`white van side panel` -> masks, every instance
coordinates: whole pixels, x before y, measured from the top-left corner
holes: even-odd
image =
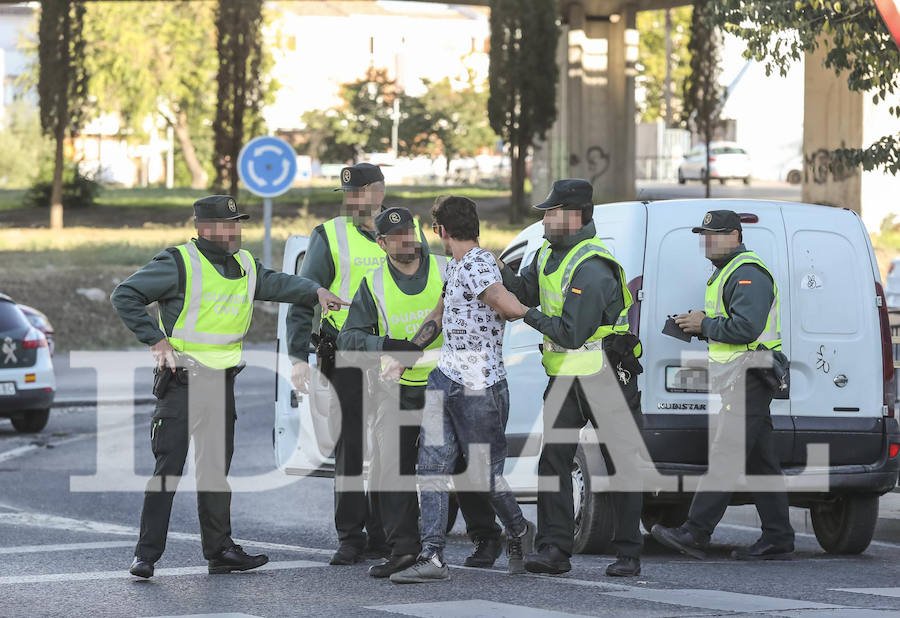
[[[868,241],[865,237],[856,214],[842,209],[817,209],[814,217],[801,207],[784,206],[784,214],[792,267],[790,285],[790,328],[786,330],[791,342],[791,412],[793,416],[881,417],[883,394],[879,322],[875,286],[877,275],[873,270]],[[838,386],[846,377],[846,386]]]
[[[784,244],[784,226],[779,206],[772,204],[731,200],[652,203],[649,208],[646,266],[644,272],[644,299],[641,309],[641,339],[648,354],[644,357],[643,410],[645,414],[692,414],[717,413],[720,402],[719,396],[702,393],[668,392],[666,388],[666,367],[682,367],[682,353],[688,353],[703,359],[708,352],[706,343],[695,338],[689,343],[664,335],[660,332],[668,316],[693,310],[703,310],[707,280],[716,269],[705,256],[700,236],[691,232],[691,228],[698,224],[708,210],[727,209],[758,215],[760,223],[744,225],[744,242],[747,248],[756,252],[774,273],[777,285],[783,290],[788,278],[787,254]],[[773,401],[771,409],[774,415],[787,415],[791,412],[787,401]]]

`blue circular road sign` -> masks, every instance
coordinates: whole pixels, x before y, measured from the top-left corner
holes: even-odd
[[[292,147],[280,138],[269,136],[259,136],[251,140],[241,149],[238,160],[238,170],[240,178],[251,192],[262,197],[275,197],[286,192],[294,181],[297,171],[296,155]]]

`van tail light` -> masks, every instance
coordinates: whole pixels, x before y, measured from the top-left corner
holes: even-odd
[[[900,444],[895,443],[891,443],[889,446],[889,458],[893,458],[897,456],[900,451]]]
[[[739,218],[742,223],[746,223],[755,224],[759,222],[759,218],[758,215],[750,213],[739,213]]]
[[[896,389],[892,338],[886,300],[882,284],[878,281],[875,281],[876,292],[878,300],[878,310],[880,322],[882,350],[883,374],[883,400],[885,415],[893,419],[895,412]]]
[[[709,160],[710,163],[716,162],[716,157],[710,157]]]
[[[627,285],[632,295],[633,301],[633,305],[629,308],[628,315],[630,330],[636,336],[640,337],[640,308],[643,297],[643,276],[638,276],[631,280]]]
[[[24,337],[22,345],[23,349],[32,349],[49,347],[45,336],[38,330],[32,327],[28,334]]]

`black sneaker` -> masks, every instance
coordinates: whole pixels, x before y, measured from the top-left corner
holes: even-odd
[[[652,527],[651,532],[652,536],[662,544],[681,553],[701,560],[706,558],[705,551],[708,545],[708,541],[703,541],[697,538],[690,530],[683,526],[675,528],[669,528],[657,524]]]
[[[441,581],[449,579],[449,568],[440,555],[434,551],[425,553],[419,555],[415,563],[402,571],[396,572],[390,576],[390,581],[396,584],[428,583],[432,582]]]
[[[154,573],[154,563],[136,556],[135,556],[129,570],[132,575],[146,579],[152,577]]]
[[[736,560],[745,561],[780,560],[789,560],[793,559],[794,548],[792,544],[788,546],[776,546],[761,540],[759,540],[751,546],[736,549],[731,553],[731,557]]]
[[[381,564],[373,565],[368,571],[370,576],[376,578],[388,578],[393,574],[402,571],[415,564],[417,558],[416,554],[402,554],[404,555],[391,556],[389,560]]]
[[[361,550],[354,546],[346,544],[342,544],[332,557],[329,564],[333,566],[347,566],[355,564],[363,560],[363,554]]]
[[[492,568],[496,560],[499,558],[503,551],[501,542],[499,537],[489,537],[485,538],[479,537],[474,540],[475,548],[472,554],[465,559],[464,565],[468,567],[483,568]]]
[[[525,573],[524,558],[525,554],[529,554],[533,551],[536,532],[536,528],[534,524],[526,520],[526,529],[520,536],[508,536],[507,541],[508,569],[508,574],[521,574]]]
[[[267,556],[262,554],[258,555],[249,555],[237,544],[223,550],[216,556],[208,561],[208,572],[211,574],[223,574],[238,571],[246,571],[254,569],[266,564],[269,560]]]
[[[557,575],[571,571],[570,557],[554,545],[548,544],[542,544],[537,552],[527,555],[525,561],[525,568],[529,573],[550,574]]]
[[[640,575],[641,571],[640,558],[623,556],[624,557],[618,557],[616,561],[608,566],[606,570],[606,575],[613,577],[630,577]]]

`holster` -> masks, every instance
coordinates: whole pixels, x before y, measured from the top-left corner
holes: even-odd
[[[163,399],[169,388],[171,381],[175,376],[173,371],[167,367],[161,369],[157,366],[154,370],[154,376],[152,392],[157,399]]]
[[[316,344],[315,350],[318,369],[320,373],[330,380],[333,376],[335,368],[336,348],[336,343],[334,339],[327,335],[320,335]]]
[[[603,348],[606,358],[616,375],[621,391],[632,414],[636,416],[641,414],[641,394],[637,386],[637,376],[643,372],[643,368],[634,352],[640,342],[638,338],[632,333],[612,334],[603,339]]]

